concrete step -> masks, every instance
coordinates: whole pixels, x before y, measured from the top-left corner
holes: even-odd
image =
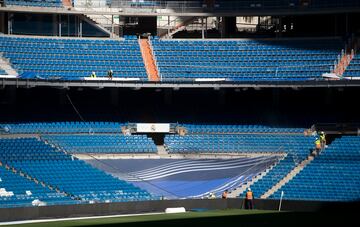
[[[158,145],[157,147],[157,151],[159,152],[156,152],[160,155],[167,155],[168,153],[164,146],[165,145]]]

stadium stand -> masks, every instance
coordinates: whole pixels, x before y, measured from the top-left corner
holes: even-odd
[[[5,5],[8,6],[19,6],[36,7],[62,7],[63,5],[61,0],[5,0]]]
[[[109,122],[72,122],[68,121],[66,122],[38,122],[16,123],[4,123],[0,124],[0,129],[2,128],[4,133],[19,134],[49,134],[56,133],[54,134],[75,133],[87,133],[91,134],[96,133],[117,133],[121,132],[121,128],[125,123]]]
[[[360,137],[352,136],[345,136],[337,139],[326,149],[308,165],[296,176],[271,196],[270,198],[280,199],[281,191],[284,191],[284,199],[305,200],[339,201],[359,200],[360,196],[360,149]]]
[[[356,55],[355,55],[346,69],[343,75],[345,77],[360,77],[360,55],[358,54]]]
[[[149,193],[126,182],[113,177],[99,170],[94,168],[80,160],[62,152],[58,151],[45,143],[34,138],[22,138],[20,139],[0,139],[1,146],[1,156],[0,160],[5,164],[29,175],[70,195],[81,202],[106,202],[123,201],[148,200],[153,198]]]
[[[7,169],[3,166],[0,166],[0,208],[9,207],[28,206],[32,206],[34,201],[38,200],[45,203],[46,205],[65,204],[73,204],[77,202],[62,193],[59,193],[34,182],[28,179],[13,172],[9,169]],[[2,145],[4,143],[0,142]]]
[[[116,134],[118,135],[112,135],[106,134],[108,135],[60,135],[42,136],[43,139],[57,145],[63,149],[70,153],[108,153],[106,154],[115,153],[156,153],[157,149],[153,141],[145,135],[135,135],[127,136]]]
[[[58,38],[36,38],[5,36],[0,36],[0,52],[3,52],[5,57],[9,59],[13,67],[19,74],[32,72],[34,78],[43,79],[81,80],[85,77],[89,77],[93,70],[98,77],[106,77],[108,70],[113,69],[113,78],[131,78],[146,79],[147,77],[137,40],[132,38],[123,40],[101,39],[80,39]]]
[[[251,188],[255,196],[258,198],[266,192],[273,186],[286,176],[297,164],[298,160],[291,154],[289,154],[282,160],[273,167],[265,176],[258,180],[253,184],[252,183]],[[243,193],[238,196],[243,197],[245,196],[245,192]]]
[[[261,125],[229,125],[231,124],[226,125],[214,124],[215,125],[203,124],[181,124],[181,126],[185,127],[188,133],[192,134],[205,133],[303,133],[305,129],[303,128],[283,128],[273,127]]]
[[[284,40],[279,41],[257,40],[231,40],[204,41],[194,40],[190,41],[180,40],[164,40],[154,39],[152,42],[159,70],[162,80],[191,80],[199,78],[225,79],[231,81],[287,81],[310,80],[320,80],[322,74],[330,71],[334,61],[342,48],[342,43],[340,39]]]
[[[310,153],[310,149],[312,149],[314,140],[313,137],[306,137],[303,135],[279,134],[237,134],[227,135],[215,134],[209,135],[188,135],[184,136],[174,135],[169,135],[165,137],[165,145],[169,152],[174,153],[199,153],[206,152],[204,153],[224,152],[229,153],[233,152],[250,153],[278,153],[282,152],[294,154],[300,157],[305,157]]]

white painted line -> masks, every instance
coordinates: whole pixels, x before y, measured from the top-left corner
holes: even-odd
[[[81,220],[94,219],[111,218],[122,217],[141,216],[156,215],[161,214],[165,214],[164,212],[161,212],[157,213],[151,213],[133,214],[113,215],[101,216],[81,217],[69,218],[49,219],[28,220],[18,221],[4,222],[0,222],[0,226],[3,225],[14,225],[25,224],[38,223],[51,222],[66,221]]]

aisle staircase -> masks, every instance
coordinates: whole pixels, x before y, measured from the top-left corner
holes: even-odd
[[[149,81],[160,81],[160,78],[157,67],[154,54],[153,55],[153,50],[150,41],[147,39],[139,39],[139,43],[144,63],[148,77]]]
[[[304,160],[291,171],[281,180],[271,188],[264,194],[259,198],[265,199],[267,198],[274,193],[280,188],[287,183],[301,171],[305,168],[305,166],[311,162],[314,158],[313,156],[308,156],[308,158]]]

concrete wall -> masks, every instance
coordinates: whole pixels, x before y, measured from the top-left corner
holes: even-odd
[[[164,212],[165,209],[169,207],[183,207],[187,210],[199,208],[208,209],[244,209],[244,199],[198,199],[196,200],[168,200],[152,201],[134,202],[112,203],[87,204],[77,205],[65,205],[61,206],[41,207],[4,208],[0,208],[0,221],[9,221],[34,219],[53,218],[79,217],[84,216],[114,215],[119,214],[130,214],[156,212]],[[282,210],[301,211],[324,211],[343,210],[350,209],[355,210],[359,206],[360,202],[351,203],[307,201],[283,201],[282,206]],[[258,199],[254,201],[255,209],[270,210],[278,210],[279,200],[264,200]]]

